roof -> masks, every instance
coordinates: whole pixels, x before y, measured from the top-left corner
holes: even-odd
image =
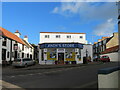
[[[65,34],[87,34],[85,33],[81,33],[69,32],[39,32],[42,33],[52,33]]]
[[[22,39],[26,45],[27,47],[32,48],[33,48],[33,46],[23,39]]]
[[[119,48],[119,45],[112,47],[107,49],[100,54],[105,54],[114,52],[118,52]]]
[[[0,31],[2,31],[2,36],[4,36],[14,40],[20,43],[25,45],[25,44],[22,40],[22,39],[17,36],[9,31],[1,27],[0,26]]]

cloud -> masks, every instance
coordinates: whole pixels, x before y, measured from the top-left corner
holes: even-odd
[[[81,18],[86,19],[99,19],[97,18],[102,19],[106,19],[113,18],[117,17],[117,7],[115,3],[102,3],[98,2],[96,3],[80,2],[66,2],[68,3],[63,2],[60,7],[55,7],[52,12],[56,14],[60,14],[64,16],[69,16],[77,14],[79,14]]]
[[[69,17],[74,17],[75,15],[79,15],[80,21],[78,21],[84,24],[88,24],[92,22],[92,23],[96,21],[99,22],[100,22],[100,24],[96,26],[94,32],[93,30],[94,34],[95,34],[99,36],[106,35],[106,31],[107,33],[107,35],[111,35],[111,32],[112,34],[115,28],[115,25],[117,21],[118,10],[115,2],[103,2],[105,3],[97,2],[98,3],[94,2],[90,2],[92,3],[86,2],[63,2],[59,7],[55,7],[52,12],[54,14],[58,14]]]
[[[95,35],[100,36],[111,36],[114,31],[116,23],[115,25],[115,23],[112,18],[110,19],[109,19],[105,22],[101,24],[99,24],[99,25],[95,27],[94,32]]]

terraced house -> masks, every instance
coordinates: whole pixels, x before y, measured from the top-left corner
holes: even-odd
[[[17,30],[14,34],[7,30],[1,27],[0,28],[0,63],[5,64],[7,63],[8,64],[12,63],[13,60],[17,58],[32,58],[33,60],[33,56],[34,48],[29,44],[28,40],[28,38],[26,35],[23,40],[22,38],[21,40],[20,35],[21,35],[19,31]]]

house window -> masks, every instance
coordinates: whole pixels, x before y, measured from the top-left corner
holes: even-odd
[[[3,38],[2,45],[5,46],[6,46],[7,40],[7,38]]]
[[[80,36],[80,39],[84,38],[82,37],[84,36]]]
[[[56,38],[60,38],[60,35],[56,35]]]
[[[49,38],[49,35],[45,35],[45,38]]]
[[[9,58],[9,52],[7,52],[7,58]]]
[[[67,35],[67,38],[71,38],[70,34],[68,37]]]
[[[22,50],[24,50],[24,45],[22,45]]]
[[[24,58],[24,53],[22,53],[22,58]]]

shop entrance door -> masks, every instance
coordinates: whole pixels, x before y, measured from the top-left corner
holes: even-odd
[[[58,53],[58,64],[64,64],[64,53]]]

